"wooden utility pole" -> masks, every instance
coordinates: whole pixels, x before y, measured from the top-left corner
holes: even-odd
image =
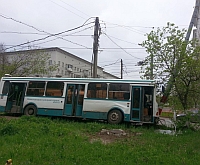
[[[123,79],[123,62],[121,58],[121,79]]]
[[[98,49],[99,43],[98,45],[100,32],[99,18],[97,16],[95,22],[94,35],[93,50],[94,57],[93,68],[93,78],[97,78],[97,65],[98,53]]]

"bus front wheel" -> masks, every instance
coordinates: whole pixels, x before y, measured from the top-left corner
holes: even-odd
[[[118,110],[113,110],[109,112],[108,117],[108,123],[113,124],[120,124],[122,122],[123,118],[123,117],[122,113]]]
[[[24,113],[26,116],[35,116],[36,114],[36,110],[37,110],[35,106],[33,105],[29,105],[25,108]]]

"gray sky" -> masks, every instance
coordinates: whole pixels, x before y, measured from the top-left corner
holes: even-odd
[[[86,26],[70,32],[64,33],[58,37],[50,37],[46,39],[31,43],[22,47],[15,47],[7,50],[8,51],[27,49],[29,45],[38,48],[54,47],[58,47],[91,62],[92,58],[92,54],[94,23],[95,17],[99,17],[102,33],[99,40],[100,44],[99,49],[101,50],[98,55],[98,65],[104,68],[104,70],[120,77],[120,60],[123,59],[124,69],[124,78],[131,79],[139,79],[139,75],[140,67],[136,66],[137,62],[143,60],[147,55],[144,50],[138,44],[146,39],[145,34],[151,31],[153,27],[161,27],[166,26],[167,22],[174,23],[181,28],[188,28],[191,19],[195,4],[195,0],[111,0],[102,0],[100,1],[94,0],[17,0],[13,1],[9,0],[0,0],[0,28],[0,43],[7,45],[7,48],[48,36],[47,32],[53,34],[69,30],[82,25],[86,22]]]

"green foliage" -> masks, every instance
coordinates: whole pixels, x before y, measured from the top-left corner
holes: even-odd
[[[178,117],[176,121],[175,122],[177,126],[177,128],[188,128],[195,131],[199,131],[200,127],[199,128],[200,124],[200,113],[192,113],[191,111],[187,111],[185,114],[185,116],[182,116]]]
[[[147,35],[147,39],[141,44],[146,50],[149,55],[145,59],[144,64],[142,67],[143,78],[149,79],[150,77],[152,62],[151,64],[151,59],[153,56],[153,65],[154,73],[154,78],[158,79],[161,84],[166,85],[172,85],[165,93],[170,93],[173,97],[177,97],[178,101],[174,102],[174,106],[181,106],[185,110],[196,105],[200,103],[200,101],[196,99],[193,99],[194,95],[197,99],[200,95],[200,89],[198,84],[200,83],[200,59],[199,55],[200,51],[200,47],[197,40],[185,41],[185,37],[186,29],[180,29],[172,23],[168,23],[166,27],[160,28],[153,30]]]
[[[173,116],[173,112],[162,112],[160,116],[163,117],[172,118]]]
[[[0,137],[0,163],[3,164],[7,159],[12,158],[13,160],[13,164],[60,164],[77,164],[86,165],[90,164],[95,165],[99,165],[110,164],[108,165],[125,164],[127,165],[134,164],[199,164],[200,158],[199,147],[200,141],[199,137],[200,133],[189,130],[187,130],[180,135],[176,136],[165,135],[156,133],[153,127],[135,127],[131,126],[127,128],[123,125],[111,125],[103,123],[93,122],[76,122],[63,119],[54,119],[39,117],[28,117],[24,116],[15,120],[0,120],[0,126],[1,130],[9,130],[5,132],[18,132],[14,134],[10,134],[8,133]],[[97,138],[101,129],[122,129],[129,133],[129,136],[122,137],[112,143],[104,144],[99,141],[90,142],[92,138]],[[141,133],[138,136],[137,133]]]
[[[18,133],[18,128],[14,125],[10,123],[9,122],[6,126],[0,129],[0,134],[1,136],[10,135],[14,135]]]
[[[45,51],[37,50],[30,50],[32,49],[25,51],[24,53],[16,52],[16,54],[14,55],[9,55],[5,52],[0,52],[0,77],[4,76],[6,74],[10,74],[13,76],[22,76],[41,75],[39,76],[47,75],[51,76],[52,72],[56,70],[58,66],[55,64],[49,65],[48,62],[50,58],[50,56],[49,54],[44,52]]]

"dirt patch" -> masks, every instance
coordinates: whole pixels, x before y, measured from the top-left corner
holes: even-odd
[[[97,141],[99,141],[103,143],[103,144],[107,144],[112,143],[116,141],[131,137],[132,136],[138,136],[142,134],[143,133],[135,133],[137,132],[133,133],[127,132],[121,129],[115,129],[109,130],[103,129],[95,135],[91,137],[90,138],[90,142],[93,143]]]
[[[15,116],[10,116],[0,115],[0,118],[4,118],[10,120],[15,119],[19,119],[19,117]]]

